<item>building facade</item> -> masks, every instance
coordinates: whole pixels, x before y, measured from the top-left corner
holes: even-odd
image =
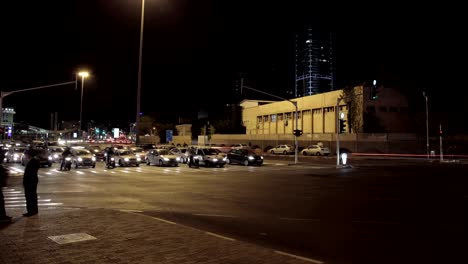
[[[302,130],[304,134],[313,134],[336,133],[338,129],[337,121],[342,112],[347,125],[345,133],[359,133],[363,132],[370,133],[376,132],[397,133],[406,133],[409,127],[408,106],[407,99],[393,88],[379,88],[379,96],[377,100],[369,99],[369,87],[358,86],[353,89],[354,98],[345,100],[340,100],[337,108],[337,99],[344,96],[344,90],[339,90],[292,99],[291,101],[283,101],[266,103],[263,101],[245,100],[240,103],[242,107],[242,122],[246,129],[246,134],[281,135],[291,135],[296,127],[296,110],[293,102],[297,102],[297,129]],[[369,119],[377,123],[385,131],[365,131],[365,127],[371,127],[366,125]],[[351,121],[350,110],[350,100],[358,111]]]

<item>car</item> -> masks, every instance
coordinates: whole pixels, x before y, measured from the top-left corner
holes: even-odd
[[[311,145],[309,146],[301,151],[301,152],[304,156],[311,155],[322,156],[326,156],[330,155],[330,153],[329,148],[324,147],[319,145]]]
[[[231,148],[234,149],[248,149],[250,148],[247,144],[243,144],[241,143],[239,144],[235,144],[231,145]]]
[[[92,152],[84,148],[77,148],[79,149],[72,148],[71,152],[72,154],[71,159],[72,157],[72,164],[75,168],[82,167],[90,167],[95,168],[96,162],[96,158]]]
[[[6,163],[17,163],[21,162],[21,157],[24,152],[27,149],[24,147],[10,147],[6,153],[5,154],[5,159],[4,159]]]
[[[180,161],[180,158],[175,155],[168,150],[166,149],[153,149],[155,150],[150,150],[147,154],[146,165],[156,164],[160,166],[172,166],[176,167]]]
[[[135,154],[136,156],[140,158],[140,163],[142,163],[146,161],[146,158],[148,151],[146,151],[141,147],[130,147],[130,151],[131,149]]]
[[[141,158],[136,156],[136,155],[132,150],[128,149],[117,149],[113,151],[115,152],[114,156],[115,164],[121,166],[121,167],[126,166],[139,166],[141,162]]]
[[[104,153],[100,146],[98,145],[90,145],[84,148],[88,150],[95,156],[96,160],[102,160],[102,162],[105,158]]]
[[[188,160],[189,167],[193,165],[193,161],[194,162],[199,166],[214,167],[218,167],[223,168],[226,163],[226,157],[222,155],[220,151],[216,149],[208,147],[197,147],[193,148],[189,148],[187,151],[189,152],[189,161]],[[191,159],[192,161],[191,163],[190,161]]]
[[[229,164],[235,163],[240,164],[242,164],[246,166],[250,165],[254,165],[261,166],[263,163],[263,156],[257,154],[253,151],[248,149],[233,149],[227,153],[226,162]]]
[[[55,163],[61,162],[62,160],[62,153],[64,152],[65,148],[56,146],[49,146],[49,148],[48,148],[52,157],[52,161]]]
[[[278,145],[275,147],[269,150],[269,153],[272,154],[285,154],[294,153],[295,151],[294,147],[290,145],[286,144],[281,144],[283,145]]]
[[[180,159],[179,163],[186,163],[188,158],[187,148],[185,147],[175,147],[171,149],[170,148],[169,152],[175,155]]]
[[[40,148],[33,148],[36,152],[37,150],[37,157],[39,157],[40,166],[46,166],[51,167],[53,162],[52,163],[53,159],[48,149],[39,147]],[[30,149],[26,149],[23,153],[21,157],[21,165],[24,166],[29,162],[29,157],[30,156],[26,155],[29,150]]]

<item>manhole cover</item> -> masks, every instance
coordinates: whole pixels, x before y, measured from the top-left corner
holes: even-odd
[[[73,234],[69,234],[57,236],[49,236],[48,238],[55,242],[59,244],[66,244],[71,243],[84,241],[91,240],[96,240],[97,238],[92,236],[85,233],[75,233]]]

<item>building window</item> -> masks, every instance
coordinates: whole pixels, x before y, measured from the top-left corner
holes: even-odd
[[[278,114],[277,117],[278,121],[284,120],[283,119],[283,114]]]
[[[322,113],[322,109],[320,108],[318,109],[313,109],[312,112],[314,114],[321,114]]]
[[[387,107],[385,106],[380,106],[379,109],[380,112],[387,112]]]
[[[328,107],[324,108],[324,111],[327,112],[334,112],[334,107]]]
[[[311,110],[305,110],[301,113],[303,113],[303,115],[311,115]]]
[[[299,110],[297,113],[298,116],[297,117],[299,120],[301,117],[301,113]],[[296,112],[293,113],[294,117],[296,117]]]
[[[276,114],[272,114],[271,117],[271,122],[276,122],[277,116]]]
[[[261,116],[257,116],[257,123],[262,123],[262,117]]]
[[[398,112],[398,108],[396,107],[389,107],[389,112]]]
[[[366,111],[368,112],[375,113],[376,111],[375,106],[367,106]]]
[[[269,117],[270,116],[267,115],[263,116],[263,120],[264,122],[268,122],[269,121]]]
[[[291,118],[291,113],[289,112],[290,113],[286,113],[286,120],[290,120]]]

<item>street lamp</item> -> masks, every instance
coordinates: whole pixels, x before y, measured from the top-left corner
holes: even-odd
[[[429,159],[429,127],[428,110],[428,97],[424,91],[423,90],[423,95],[425,98],[426,116],[426,143],[427,159]]]
[[[83,101],[83,97],[84,79],[88,77],[89,77],[89,72],[85,71],[80,71],[77,75],[81,77],[81,93],[80,110],[80,119],[79,124],[80,134],[82,130],[82,115]]]
[[[139,143],[139,137],[138,137],[140,121],[140,108],[141,86],[142,64],[142,56],[143,40],[144,18],[144,14],[145,0],[141,0],[141,14],[140,29],[140,33],[139,54],[139,61],[138,74],[137,95],[136,112],[135,131],[135,135],[136,143]]]

